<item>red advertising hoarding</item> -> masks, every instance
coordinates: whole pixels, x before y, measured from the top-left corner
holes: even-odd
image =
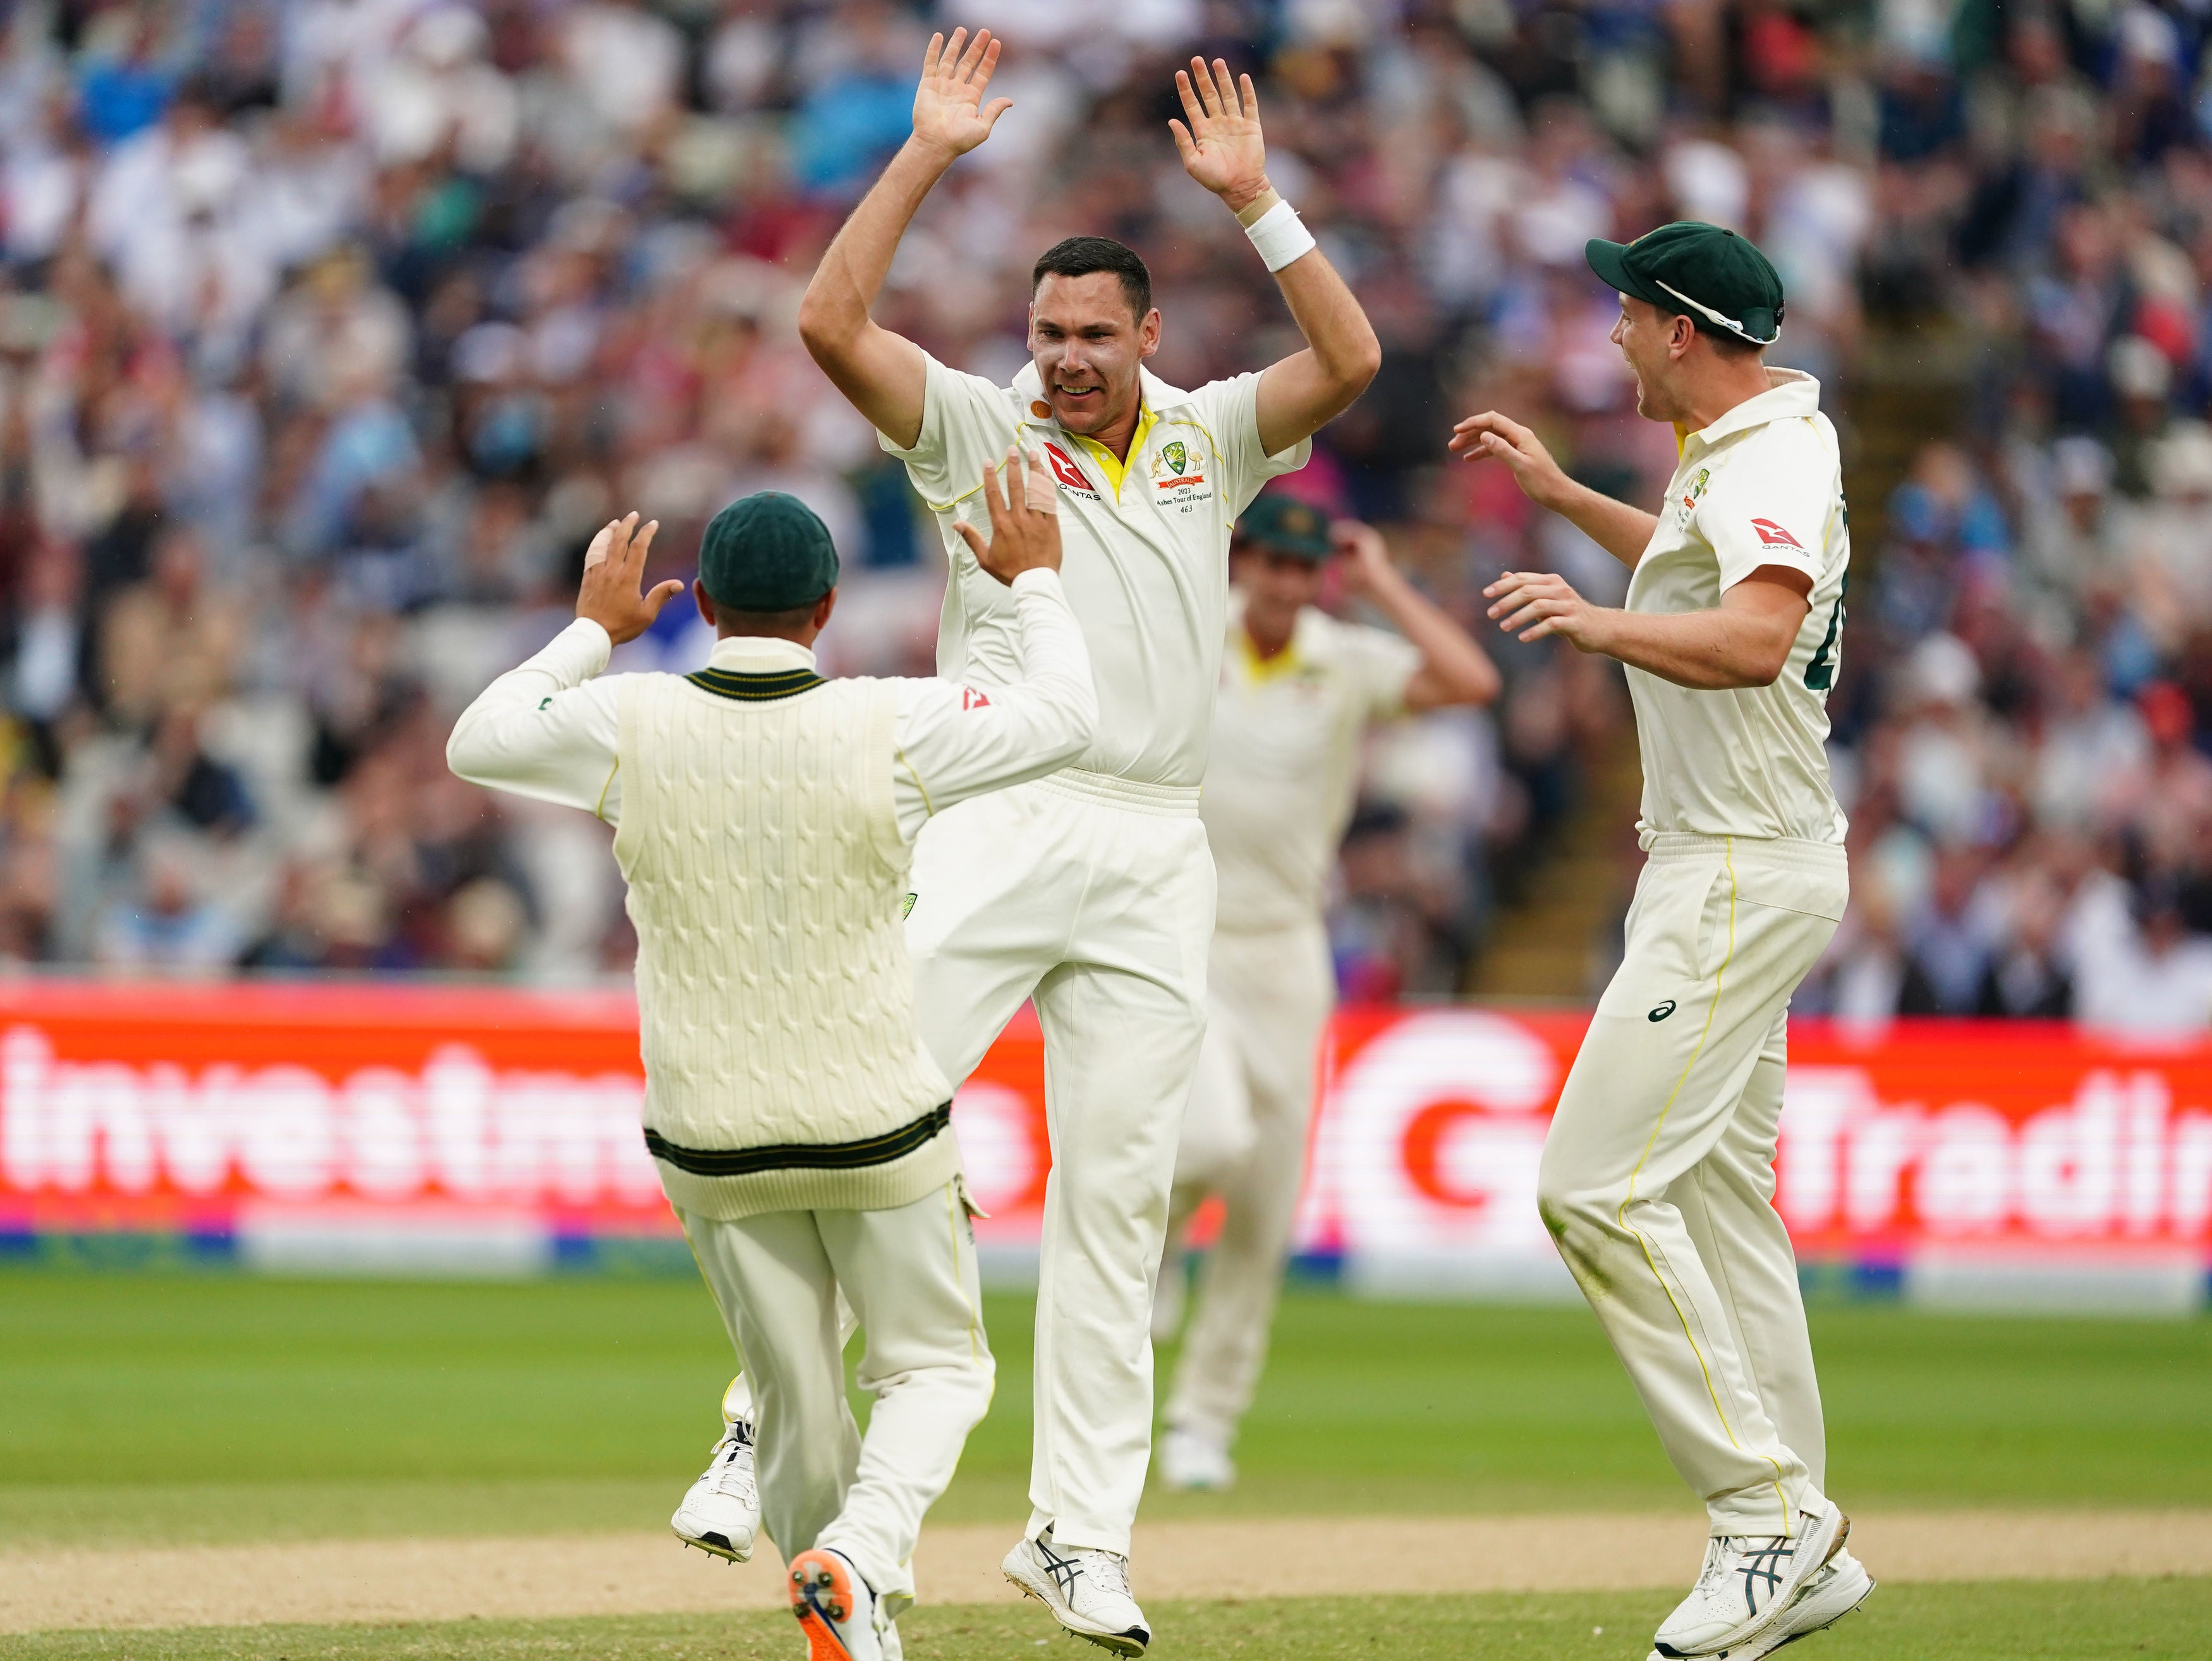
[[[528,1243],[673,1234],[641,1135],[635,1008],[628,995],[440,987],[184,986],[24,983],[0,991],[0,1234],[15,1241],[119,1231],[238,1242],[311,1238],[343,1258],[346,1241],[432,1237],[483,1244],[488,1266],[526,1267],[545,1254]],[[2155,1050],[2117,1046],[2060,1026],[1905,1022],[1860,1037],[1808,1021],[1796,1025],[1776,1202],[1805,1255],[1899,1264],[1933,1250],[2203,1264],[2212,1246],[2212,1041]],[[1537,1159],[1547,1120],[1585,1027],[1584,1015],[1441,1007],[1341,1012],[1317,1062],[1322,1090],[1299,1243],[1376,1283],[1560,1284],[1533,1204]],[[993,1248],[1034,1245],[1047,1166],[1040,1039],[1024,1015],[961,1092],[954,1116]]]

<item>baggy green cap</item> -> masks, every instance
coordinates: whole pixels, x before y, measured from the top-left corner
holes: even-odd
[[[1246,543],[1276,553],[1318,563],[1327,561],[1334,553],[1327,515],[1312,505],[1282,494],[1267,494],[1255,498],[1237,522],[1236,532]]]
[[[1679,315],[1690,315],[1698,329],[1723,332],[1756,345],[1771,345],[1778,337],[1784,302],[1783,286],[1775,267],[1753,243],[1731,230],[1700,222],[1678,222],[1662,226],[1625,245],[1595,238],[1586,243],[1585,256],[1591,269],[1612,288]]]
[[[768,613],[795,610],[817,602],[838,581],[839,559],[826,526],[814,512],[794,496],[775,490],[748,496],[723,508],[708,524],[699,551],[699,579],[712,600],[733,611]]]

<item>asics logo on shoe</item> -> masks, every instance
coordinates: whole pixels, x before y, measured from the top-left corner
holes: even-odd
[[[1043,1564],[1064,1597],[1072,1597],[1074,1583],[1084,1573],[1083,1567],[1073,1559],[1058,1554],[1041,1537],[1034,1542]]]
[[[1784,1537],[1775,1537],[1764,1546],[1745,1551],[1741,1567],[1746,1603],[1750,1612],[1756,1615],[1761,1609],[1760,1593],[1771,1593],[1781,1583],[1795,1552],[1795,1543]]]

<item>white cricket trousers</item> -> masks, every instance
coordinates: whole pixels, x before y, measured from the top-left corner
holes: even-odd
[[[963,1081],[1024,1000],[1033,998],[1044,1038],[1047,1121],[1053,1162],[1044,1201],[1035,1350],[1035,1421],[1029,1538],[1051,1526],[1058,1546],[1126,1553],[1149,1461],[1153,1379],[1148,1320],[1164,1235],[1177,1131],[1205,1025],[1206,962],[1215,906],[1214,870],[1194,790],[1146,786],[1071,770],[1024,786],[972,798],[930,820],[917,843],[907,940],[915,965],[917,1026],[948,1078]]]
[[[678,1214],[736,1349],[750,1397],[735,1415],[752,1419],[763,1526],[786,1559],[818,1545],[844,1553],[895,1616],[915,1596],[910,1562],[924,1513],[949,1484],[968,1433],[988,1409],[995,1371],[982,1326],[972,1232],[957,1182],[908,1205],[876,1210],[773,1211],[732,1222]],[[874,1398],[867,1433],[861,1437],[846,1397],[840,1292],[866,1330],[857,1384]]]
[[[1325,930],[1318,919],[1295,927],[1256,932],[1217,931],[1210,954],[1209,1020],[1204,1051],[1185,1117],[1170,1214],[1169,1273],[1178,1268],[1175,1245],[1205,1198],[1218,1192],[1225,1202],[1220,1231],[1205,1260],[1164,1415],[1166,1423],[1229,1444],[1257,1388],[1305,1173],[1318,1048],[1335,996],[1334,977]]]
[[[1542,1156],[1538,1192],[1543,1220],[1631,1377],[1678,1472],[1706,1501],[1714,1535],[1790,1535],[1798,1511],[1820,1502],[1826,1452],[1819,1394],[1792,1246],[1771,1202],[1790,995],[1826,947],[1844,911],[1849,885],[1841,847],[1783,839],[1719,838],[1645,832],[1646,861],[1627,920],[1625,958],[1602,997],[1563,1092]]]

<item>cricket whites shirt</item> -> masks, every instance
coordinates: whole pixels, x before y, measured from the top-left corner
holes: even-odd
[[[1020,662],[1006,590],[981,570],[953,526],[963,519],[988,538],[988,520],[979,498],[982,472],[1017,443],[1041,449],[1059,491],[1065,590],[1088,645],[1101,709],[1096,740],[1075,766],[1139,784],[1194,789],[1202,782],[1224,630],[1227,551],[1233,521],[1269,478],[1302,467],[1311,453],[1310,439],[1271,457],[1262,452],[1256,423],[1257,373],[1212,382],[1187,393],[1140,370],[1143,412],[1124,465],[1100,444],[1068,433],[1050,416],[1035,366],[1024,368],[1009,387],[947,367],[928,360],[924,416],[917,444],[905,450],[878,435],[884,449],[904,461],[911,480],[937,520],[951,568],[938,642],[939,675],[985,689],[1019,679]]]
[[[1832,793],[1825,746],[1830,731],[1826,706],[1838,666],[1850,549],[1836,432],[1819,408],[1819,383],[1797,371],[1768,369],[1771,387],[1686,439],[1655,531],[1631,578],[1626,605],[1632,611],[1665,615],[1717,608],[1725,592],[1765,565],[1801,570],[1810,581],[1809,607],[1780,676],[1769,686],[1710,691],[1689,690],[1631,666],[1627,669],[1644,775],[1641,827],[1653,832],[1844,843],[1846,822]]]
[[[1406,687],[1419,666],[1420,654],[1409,642],[1387,631],[1339,620],[1311,605],[1300,611],[1288,646],[1271,659],[1258,658],[1243,626],[1242,595],[1230,596],[1228,636],[1215,712],[1212,750],[1200,805],[1218,874],[1218,927],[1245,933],[1313,923],[1321,915],[1335,853],[1355,805],[1362,734],[1370,722],[1401,713]]]

